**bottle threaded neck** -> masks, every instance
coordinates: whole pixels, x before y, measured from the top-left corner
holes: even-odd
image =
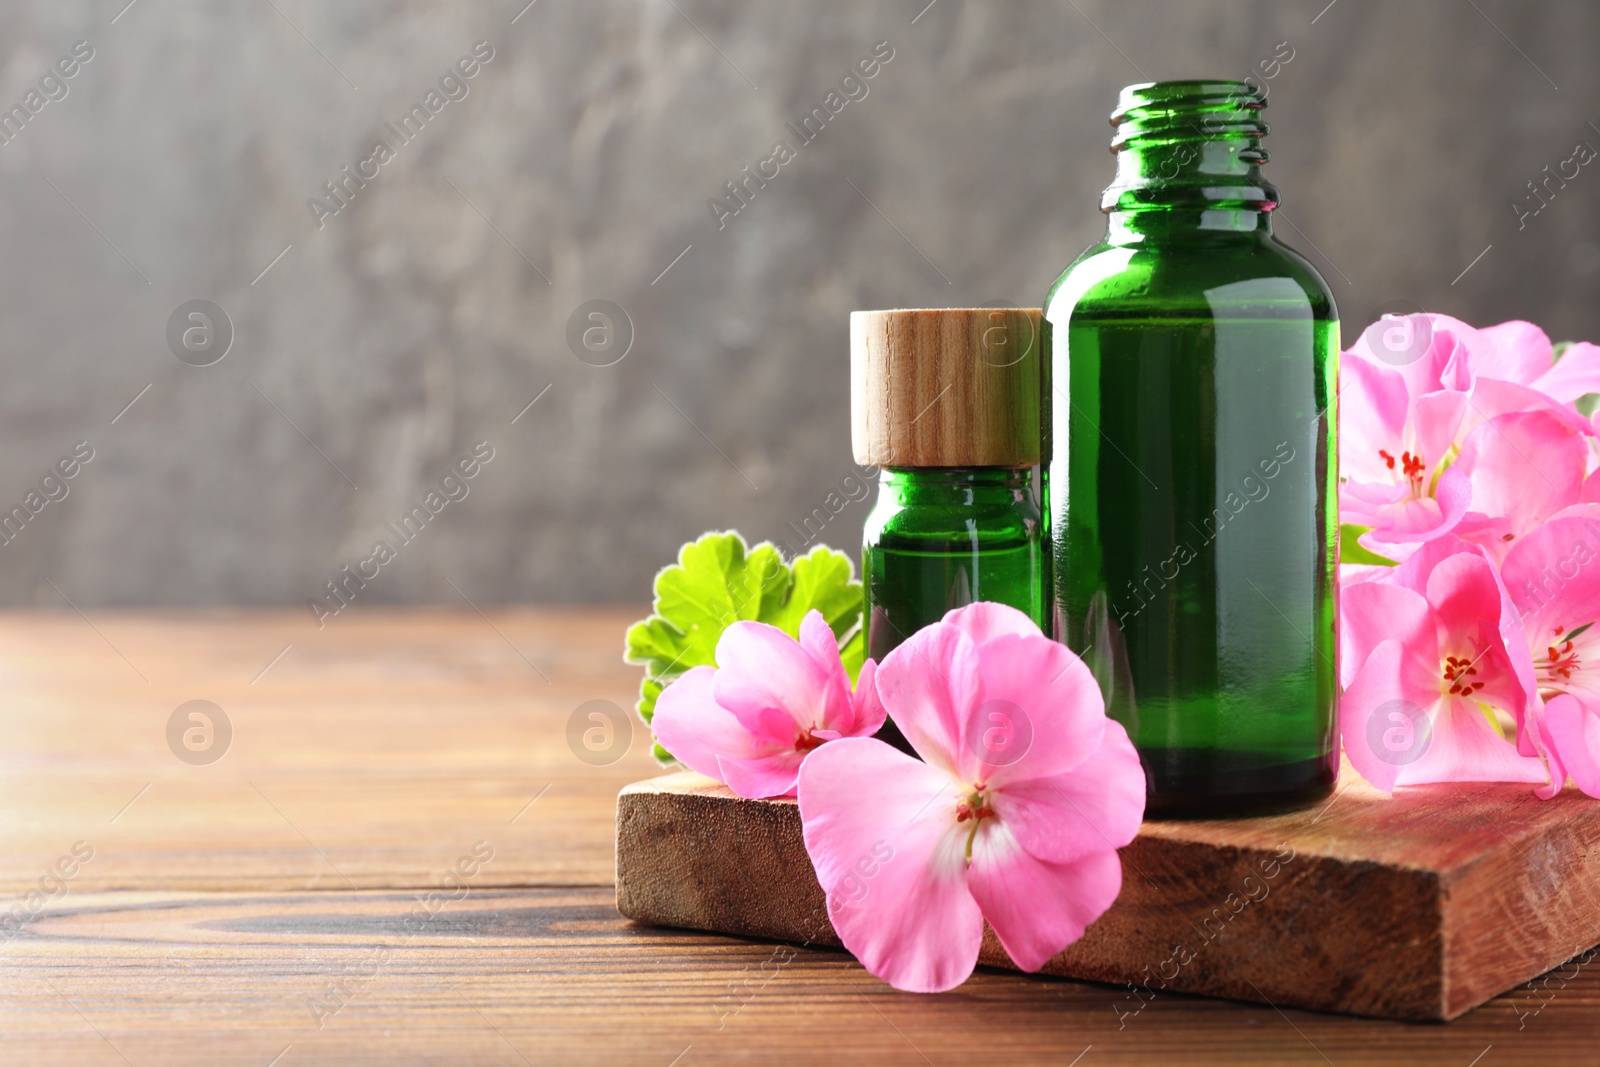
[[[1110,147],[1117,160],[1116,178],[1103,194],[1101,208],[1105,212],[1187,207],[1268,212],[1277,205],[1278,191],[1263,179],[1259,168],[1269,159],[1260,142],[1270,129],[1260,115],[1266,104],[1266,94],[1251,82],[1225,80],[1144,82],[1123,88],[1110,120],[1115,132]]]

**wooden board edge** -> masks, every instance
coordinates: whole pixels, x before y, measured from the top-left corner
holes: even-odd
[[[1531,982],[1600,945],[1600,846],[1600,804],[1584,803],[1565,821],[1534,836],[1521,825],[1498,826],[1509,847],[1453,873],[1445,883],[1444,934],[1447,950],[1445,977],[1445,1014],[1451,1020],[1507,990],[1504,981],[1485,982],[1485,974],[1513,974],[1518,984]],[[1558,974],[1551,977],[1559,985],[1565,982]]]
[[[1440,904],[1437,877],[1413,870],[1270,852],[1253,848],[1214,848],[1196,842],[1143,837],[1123,851],[1124,887],[1118,902],[1075,943],[1043,967],[1045,974],[1124,986],[1130,990],[1130,1010],[1162,990],[1384,1018],[1432,1021],[1444,1019],[1443,943],[1436,918]],[[618,912],[634,921],[820,946],[840,944],[827,920],[826,903],[805,854],[794,801],[748,801],[707,780],[679,774],[630,786],[618,796]],[[1332,922],[1359,897],[1399,902],[1390,912],[1399,928],[1373,927],[1354,937],[1327,937]],[[986,929],[980,964],[1016,970],[991,930]],[[1370,955],[1409,935],[1412,951],[1379,967]],[[1204,883],[1199,910],[1175,906],[1169,897],[1191,891],[1190,882]],[[1266,949],[1260,931],[1246,933],[1252,924],[1284,931],[1287,939]],[[1320,987],[1305,985],[1305,972],[1338,972]],[[1164,888],[1143,875],[1146,868],[1162,870],[1171,883]],[[1419,928],[1405,926],[1406,916],[1432,916]],[[1290,888],[1309,878],[1309,892]]]

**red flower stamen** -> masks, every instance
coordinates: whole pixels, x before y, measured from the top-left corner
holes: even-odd
[[[995,814],[985,793],[986,787],[985,783],[977,783],[972,794],[958,804],[957,811],[957,822],[961,823],[970,820],[974,821],[974,832],[976,829],[976,822],[985,818],[991,817]]]
[[[1474,665],[1475,661],[1448,655],[1445,661],[1443,672],[1443,680],[1451,683],[1448,694],[1469,697],[1475,692],[1484,688],[1486,683],[1468,681],[1467,679],[1478,674],[1478,669]]]
[[[1423,456],[1419,453],[1415,455],[1408,451],[1403,451],[1399,460],[1400,469],[1407,479],[1414,494],[1419,493],[1425,478],[1427,465]],[[1381,449],[1377,452],[1385,462],[1386,467],[1391,470],[1396,469],[1396,458],[1386,450]]]
[[[1535,665],[1541,675],[1541,680],[1552,685],[1572,680],[1573,672],[1580,668],[1579,656],[1575,650],[1574,641],[1569,638],[1562,644],[1548,646],[1546,657],[1536,661]],[[1566,628],[1562,625],[1553,632],[1558,639]]]

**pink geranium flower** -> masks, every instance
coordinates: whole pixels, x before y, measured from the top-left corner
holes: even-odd
[[[1461,781],[1546,782],[1544,763],[1506,740],[1504,731],[1521,729],[1535,695],[1528,684],[1532,671],[1522,626],[1491,560],[1479,549],[1452,538],[1424,544],[1386,580],[1358,583],[1341,591],[1341,649],[1346,688],[1338,711],[1344,748],[1352,764],[1369,782],[1388,793],[1398,786]]]
[[[1541,454],[1555,424],[1570,438],[1593,437],[1597,428],[1570,406],[1580,395],[1600,390],[1600,346],[1573,344],[1557,362],[1549,338],[1534,325],[1514,321],[1479,330],[1443,314],[1388,316],[1366,329],[1343,361],[1341,437],[1341,521],[1371,528],[1361,542],[1381,554],[1406,556],[1414,545],[1456,533],[1503,555],[1504,548],[1490,545],[1490,538],[1523,532],[1548,514],[1579,499],[1564,483],[1538,500],[1508,500],[1508,493],[1527,486],[1524,470],[1504,479],[1517,458],[1526,469],[1531,450],[1514,457],[1510,426],[1531,432],[1532,422],[1502,423],[1502,433],[1483,433],[1484,426],[1515,414],[1538,415],[1540,441],[1530,443]],[[1469,514],[1508,522],[1489,532],[1480,522],[1458,529]],[[1460,468],[1475,439],[1478,443],[1473,464]],[[1468,478],[1474,466],[1488,474]]]
[[[877,673],[878,695],[921,761],[874,739],[845,739],[822,747],[801,765],[798,794],[805,844],[827,898],[830,918],[841,939],[871,973],[904,990],[928,992],[953,988],[973,972],[987,920],[1015,964],[1036,971],[1110,907],[1121,887],[1121,866],[1116,849],[1133,840],[1143,816],[1145,783],[1136,752],[1121,725],[1106,718],[1100,692],[1086,665],[1015,609],[981,602],[951,612],[888,654]]]
[[[660,743],[687,767],[725,783],[736,793],[749,799],[793,795],[799,766],[812,749],[841,737],[870,736],[882,726],[886,714],[875,693],[873,660],[865,661],[853,694],[835,636],[819,611],[812,610],[802,620],[798,641],[771,625],[747,621],[733,623],[722,633],[715,652],[719,668],[703,666],[691,669],[661,692],[651,724]]]
[[[1469,345],[1477,341],[1477,331],[1445,315],[1389,316],[1368,327],[1342,362],[1340,449],[1342,521],[1372,528],[1375,541],[1420,542],[1447,534],[1466,512],[1468,502],[1462,485],[1441,483],[1441,476],[1451,460],[1473,382]]]
[[[1568,775],[1589,796],[1600,798],[1600,630],[1593,625],[1600,620],[1600,505],[1589,504],[1568,509],[1511,547],[1501,570],[1511,599],[1521,613],[1530,652],[1528,665],[1542,704],[1535,712],[1537,735],[1531,732],[1524,750],[1539,749],[1550,759],[1551,781],[1539,794],[1547,798],[1562,790]]]

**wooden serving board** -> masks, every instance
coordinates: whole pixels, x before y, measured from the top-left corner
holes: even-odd
[[[1123,855],[1123,890],[1111,909],[1043,970],[1049,974],[1129,986],[1118,1014],[1135,1015],[1160,991],[1173,991],[1395,1019],[1449,1020],[1600,943],[1600,803],[1571,790],[1547,803],[1534,798],[1527,787],[1463,784],[1410,789],[1386,798],[1346,769],[1334,798],[1320,807],[1282,815],[1218,821],[1148,821]],[[617,815],[617,907],[637,922],[815,945],[838,945],[802,840],[798,809],[793,800],[750,801],[695,773],[674,773],[628,786],[619,795]],[[1014,969],[991,932],[986,930],[981,963]]]

